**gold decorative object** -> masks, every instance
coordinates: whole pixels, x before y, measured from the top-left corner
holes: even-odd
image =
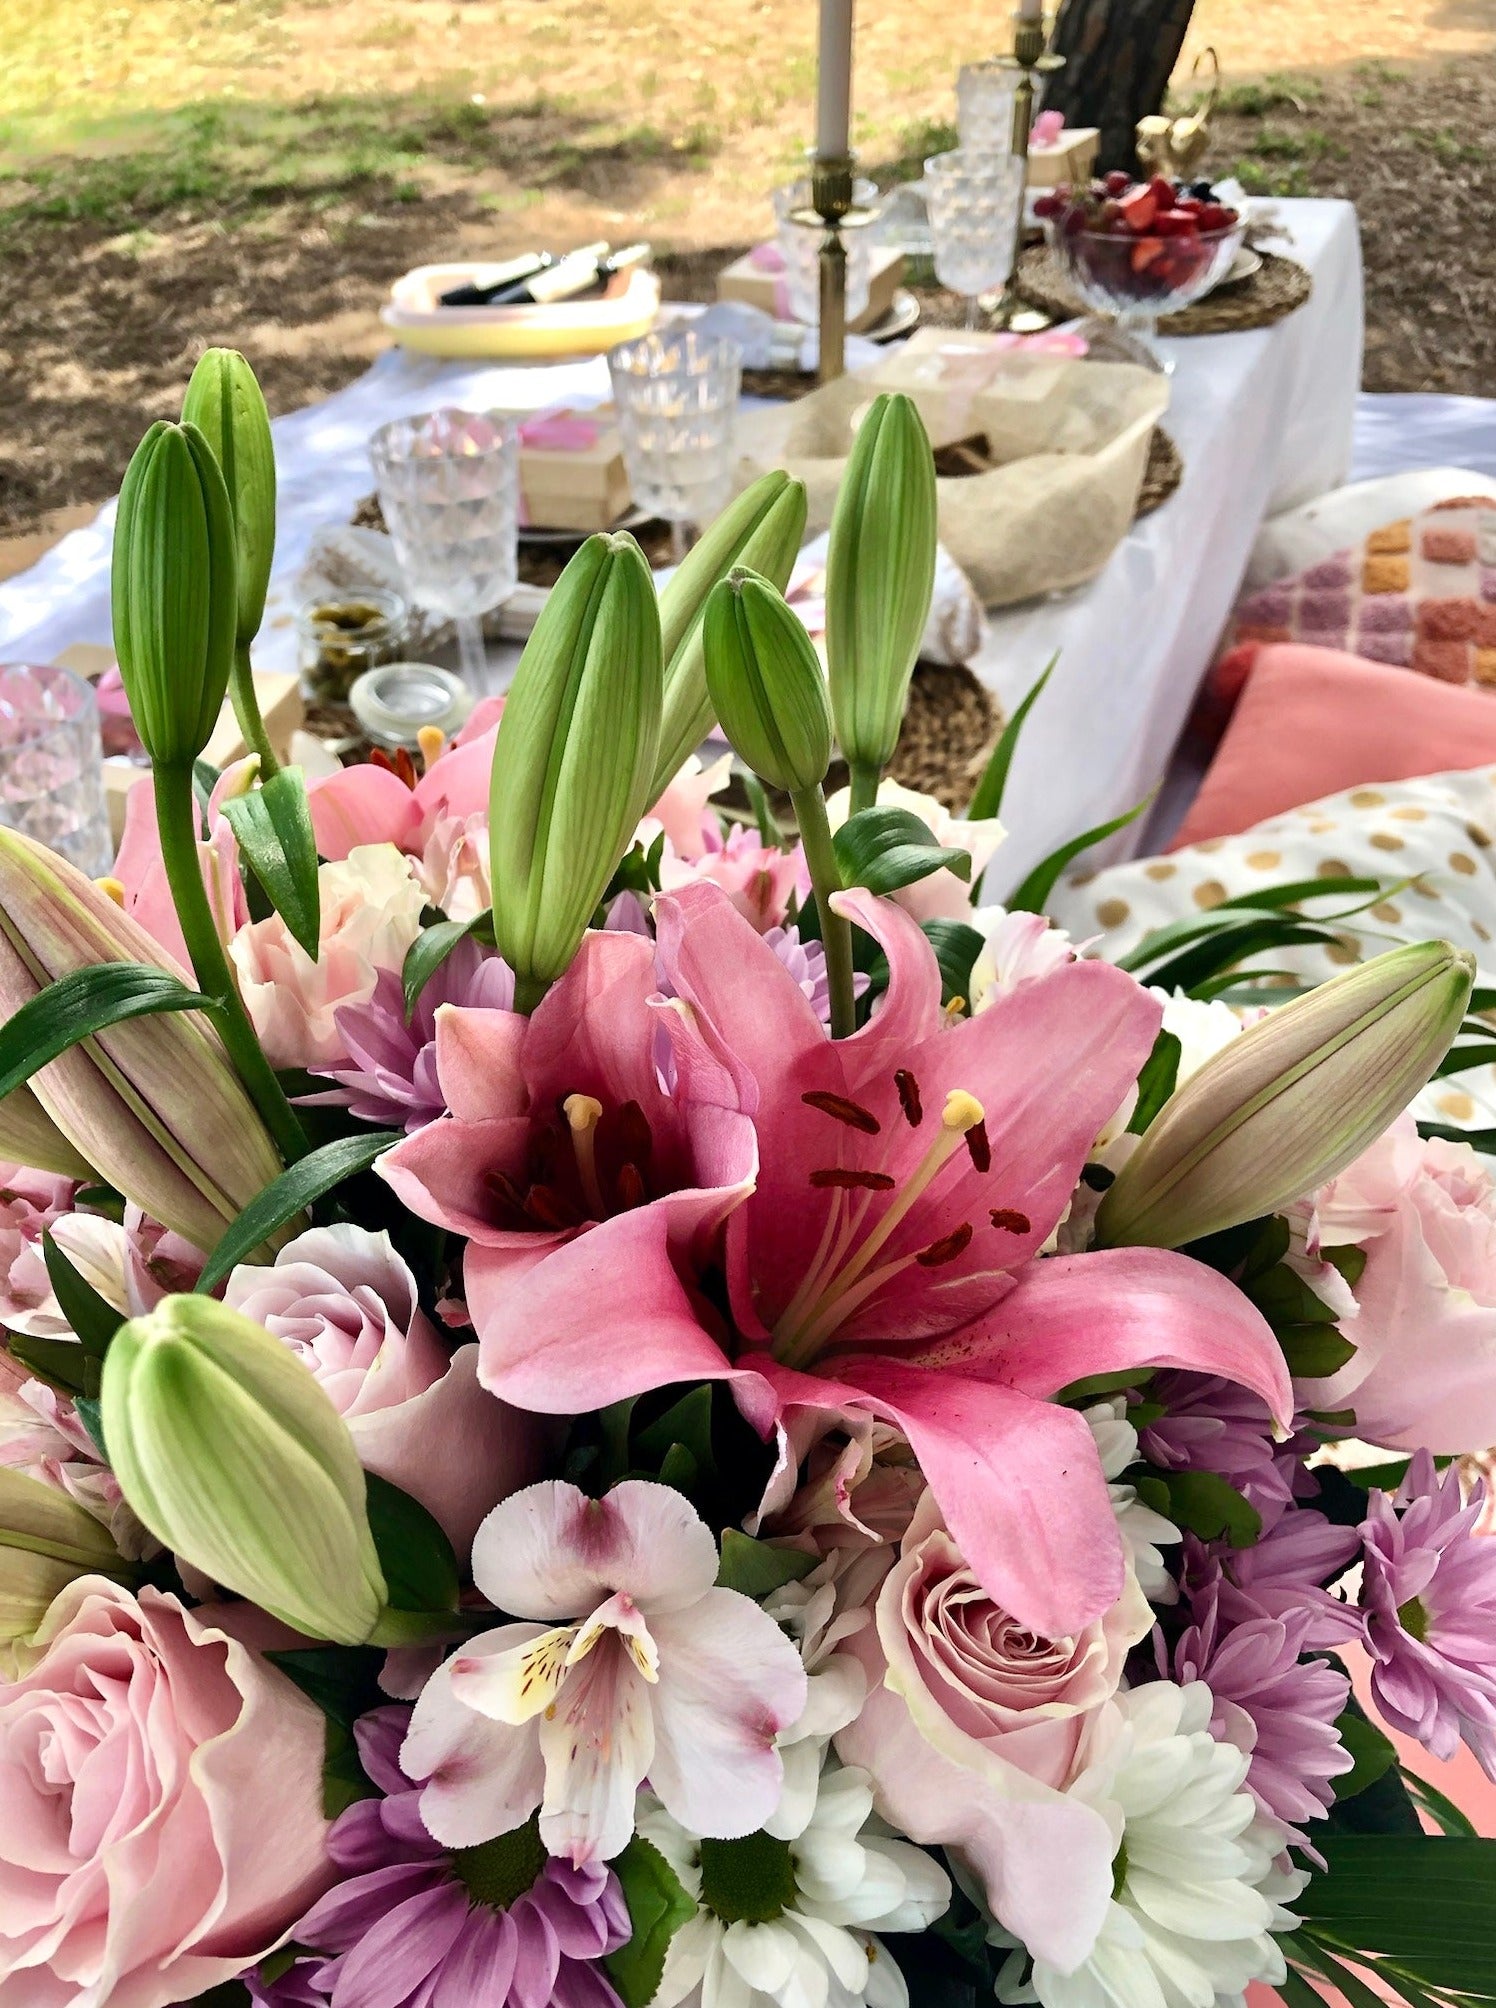
[[[811,152],[811,206],[793,212],[792,220],[799,226],[824,230],[819,257],[818,381],[825,384],[845,373],[847,261],[842,232],[867,225],[873,220],[874,211],[856,206],[854,199],[855,156],[850,153],[831,156]]]
[[[1012,53],[996,58],[999,65],[1020,71],[1015,93],[1011,151],[1027,159],[1037,91],[1035,79],[1053,73],[1064,66],[1065,57],[1048,51],[1049,30],[1043,19],[1020,12],[1014,13],[1014,43]]]
[[[1162,115],[1150,115],[1139,121],[1135,129],[1136,149],[1141,163],[1150,174],[1161,174],[1178,181],[1189,181],[1209,145],[1209,125],[1219,93],[1221,80],[1219,60],[1213,46],[1198,55],[1190,73],[1192,78],[1198,73],[1201,61],[1208,57],[1213,69],[1203,102],[1192,114],[1172,120]]]

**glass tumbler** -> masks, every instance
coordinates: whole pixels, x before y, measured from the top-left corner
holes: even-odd
[[[772,198],[789,317],[807,326],[819,325],[819,255],[825,232],[820,225],[796,223],[793,213],[812,207],[812,183],[807,176],[774,190]],[[871,262],[874,245],[871,229],[858,227],[842,233],[846,254],[846,322],[850,326],[865,312],[869,302]],[[875,211],[880,207],[877,185],[868,178],[857,178],[852,195],[856,208]]]
[[[966,64],[959,69],[956,88],[959,149],[967,153],[1012,153],[1017,71],[994,60]]]
[[[925,162],[925,187],[933,244],[936,276],[942,285],[966,297],[966,328],[975,329],[978,322],[978,295],[1004,287],[1011,273],[1017,246],[1026,177],[1026,162],[1013,154],[967,152],[961,149],[932,157]]]
[[[707,524],[727,502],[733,469],[742,351],[733,340],[700,334],[688,327],[659,331],[616,347],[607,354],[623,455],[635,504],[671,524],[674,556],[685,555],[685,526]]]
[[[92,878],[108,873],[114,856],[104,792],[99,712],[94,691],[88,683],[63,667],[0,663],[0,823],[46,845]]]
[[[479,617],[509,595],[516,585],[519,506],[519,444],[516,424],[495,415],[446,408],[390,422],[374,434],[369,449],[381,508],[410,595],[420,605],[455,622],[463,675],[475,693],[484,694],[490,683]]]

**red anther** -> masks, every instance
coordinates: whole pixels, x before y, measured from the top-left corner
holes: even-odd
[[[550,1229],[562,1229],[579,1224],[580,1217],[576,1210],[564,1196],[553,1188],[543,1184],[534,1184],[524,1199],[524,1209],[529,1218],[542,1227]]]
[[[1031,1232],[1031,1222],[1028,1216],[1019,1211],[1008,1209],[992,1209],[989,1214],[992,1225],[1001,1230],[1021,1235]]]
[[[933,1243],[918,1253],[916,1260],[920,1265],[930,1268],[942,1266],[958,1258],[971,1242],[973,1231],[972,1224],[964,1222],[949,1234]]]
[[[894,1189],[895,1181],[891,1175],[876,1171],[832,1167],[814,1170],[810,1174],[810,1182],[814,1187],[848,1189],[864,1189],[872,1191],[886,1191]]]
[[[620,1166],[616,1181],[617,1196],[621,1207],[626,1211],[641,1204],[645,1197],[645,1186],[640,1170],[630,1159]]]
[[[974,1168],[980,1175],[990,1171],[992,1160],[991,1147],[983,1120],[965,1133],[965,1143]]]
[[[898,1069],[893,1077],[903,1113],[910,1126],[919,1126],[922,1121],[923,1111],[918,1083],[912,1072],[906,1069]]]
[[[831,1091],[814,1090],[801,1094],[803,1103],[867,1135],[877,1135],[881,1129],[879,1119],[870,1111],[848,1098]]]

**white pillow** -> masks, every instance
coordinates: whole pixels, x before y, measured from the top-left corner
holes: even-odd
[[[1473,471],[1448,466],[1405,471],[1345,486],[1267,520],[1259,532],[1250,555],[1242,589],[1245,593],[1297,574],[1330,556],[1358,545],[1369,532],[1452,498],[1477,495],[1496,497],[1496,478]]]

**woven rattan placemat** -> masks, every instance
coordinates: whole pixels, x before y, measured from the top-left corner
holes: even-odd
[[[1307,270],[1291,258],[1263,250],[1261,267],[1248,278],[1216,290],[1197,303],[1159,321],[1159,330],[1168,337],[1235,332],[1270,326],[1297,310],[1309,299],[1313,283]],[[1047,245],[1037,245],[1021,253],[1014,275],[1014,288],[1029,302],[1060,320],[1088,313],[1085,301],[1072,289],[1059,259]]]

